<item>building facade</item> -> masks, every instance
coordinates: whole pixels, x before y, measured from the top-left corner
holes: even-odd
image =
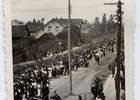
[[[40,28],[35,32],[30,32],[31,36],[35,36],[37,38],[41,37],[44,33],[50,33],[50,32],[54,34],[55,35],[56,35],[61,32],[62,32],[64,28],[68,26],[68,19],[62,19],[64,18],[56,19],[58,18],[54,18]],[[82,19],[71,19],[71,24],[77,25],[80,29],[81,25],[82,27],[83,21]]]
[[[13,53],[13,63],[17,63],[27,60],[29,56],[28,57],[29,53],[26,53],[27,50],[29,46],[29,39],[30,35],[28,30],[27,25],[12,25],[12,47],[13,51],[12,49]]]

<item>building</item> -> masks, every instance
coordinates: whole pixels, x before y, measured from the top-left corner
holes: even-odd
[[[57,49],[60,53],[61,49],[62,45],[63,47],[64,42],[65,41],[61,40],[58,38],[52,33],[44,33],[42,36],[37,39],[35,43],[33,43],[31,47],[32,47],[33,49],[34,47],[37,52],[42,51],[49,51],[55,53],[56,53],[56,51]]]
[[[12,42],[13,56],[13,63],[18,63],[26,60],[27,58],[28,60],[28,54],[25,53],[27,49],[29,46],[29,39],[30,35],[28,30],[27,25],[12,25]]]
[[[89,29],[87,24],[82,24],[81,28],[80,26],[81,34],[90,34],[91,30],[90,27]]]
[[[43,22],[39,20],[36,21],[34,18],[32,22],[30,21],[26,23],[30,34],[31,36],[35,36],[36,38],[36,33],[39,29],[43,27]]]
[[[61,32],[62,32],[63,29],[68,26],[68,19],[62,19],[64,18],[56,19],[58,18],[53,18],[53,19],[49,21],[49,22],[44,25],[39,29],[35,32],[31,32],[31,34],[30,32],[31,36],[35,36],[37,38],[41,37],[44,33],[50,33],[50,32],[54,34],[55,35],[56,35]],[[81,19],[71,19],[71,24],[72,24],[76,25],[80,28],[83,23],[83,20]]]

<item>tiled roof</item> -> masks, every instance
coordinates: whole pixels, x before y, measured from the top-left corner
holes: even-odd
[[[41,42],[44,41],[55,39],[57,40],[58,38],[52,33],[44,33],[37,41]]]
[[[27,37],[25,36],[29,35],[28,30],[26,25],[12,25],[12,37]]]
[[[44,24],[34,23],[27,23],[27,26],[29,30],[29,32],[35,32],[40,29],[43,25]]]
[[[39,39],[38,38],[36,42],[31,45],[34,47],[41,46],[46,47],[44,46],[52,45],[56,42],[63,41],[61,40],[52,33],[44,33]]]

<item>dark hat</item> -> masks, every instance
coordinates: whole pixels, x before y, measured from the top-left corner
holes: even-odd
[[[80,95],[77,96],[79,97],[77,98],[82,99],[82,96]]]
[[[57,94],[57,91],[54,91],[54,94]]]

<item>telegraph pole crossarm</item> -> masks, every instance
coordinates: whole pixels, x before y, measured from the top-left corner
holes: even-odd
[[[104,5],[117,5],[117,3],[104,3]]]

